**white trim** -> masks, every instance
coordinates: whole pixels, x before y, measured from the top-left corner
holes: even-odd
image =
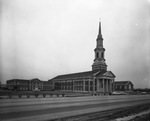
[[[98,74],[98,73],[102,71],[99,71],[93,74],[94,76]]]

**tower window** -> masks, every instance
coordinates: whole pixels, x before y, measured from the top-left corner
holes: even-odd
[[[104,53],[102,51],[101,56],[103,59],[104,57]]]
[[[96,58],[99,58],[99,53],[97,52],[96,54]]]

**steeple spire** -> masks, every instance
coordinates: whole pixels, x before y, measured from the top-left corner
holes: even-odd
[[[99,26],[98,35],[96,41],[97,42],[96,47],[94,50],[95,52],[95,57],[94,62],[92,66],[92,70],[107,70],[107,66],[105,62],[105,48],[103,46],[103,40],[101,32],[101,21],[99,22]]]
[[[102,38],[101,27],[101,18],[99,22],[99,27],[97,39],[104,39]]]
[[[101,32],[101,20],[100,18],[99,25],[99,31],[98,35],[102,35]]]

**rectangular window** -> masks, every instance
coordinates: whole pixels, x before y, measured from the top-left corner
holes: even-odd
[[[93,86],[93,81],[90,81],[90,86]]]
[[[93,87],[91,85],[90,90],[91,91],[93,91]]]
[[[97,91],[97,87],[95,87],[95,91]]]
[[[85,86],[85,91],[88,91],[88,86]]]
[[[85,81],[85,85],[88,85],[90,83],[87,81]]]

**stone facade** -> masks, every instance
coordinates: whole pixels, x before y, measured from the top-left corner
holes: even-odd
[[[113,84],[115,75],[110,71],[100,71],[94,70],[96,71],[92,71],[77,73],[73,74],[61,75],[56,77],[52,79],[55,83],[55,90],[63,91],[67,91],[82,92],[90,92],[107,93],[111,93],[113,90]]]
[[[20,79],[14,79],[8,80],[6,81],[7,87],[8,89],[13,90],[20,90],[25,91],[40,90],[51,90],[55,87],[53,87],[53,83],[50,81],[42,81],[37,78],[35,78],[30,80]]]
[[[13,90],[29,90],[29,80],[21,79],[10,79],[12,80],[8,80],[6,81],[7,87],[8,89]]]
[[[133,91],[134,87],[133,83],[130,81],[117,81],[115,82],[114,83],[114,91]]]

